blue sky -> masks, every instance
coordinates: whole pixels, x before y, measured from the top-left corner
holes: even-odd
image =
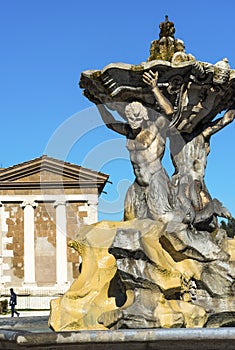
[[[101,195],[100,218],[119,220],[122,216],[121,210],[126,189],[133,180],[133,175],[125,147],[125,140],[103,126],[94,107],[83,95],[78,83],[81,72],[88,69],[100,69],[112,62],[121,62],[137,64],[146,60],[149,54],[149,47],[152,40],[158,39],[160,22],[164,20],[166,13],[175,24],[177,37],[184,40],[187,52],[193,54],[198,60],[214,63],[223,58],[228,57],[231,68],[235,69],[235,23],[234,19],[235,7],[235,0],[213,1],[167,0],[133,1],[135,0],[114,2],[103,0],[96,1],[64,0],[0,0],[0,39],[1,45],[0,68],[0,114],[1,118],[0,157],[0,166],[7,167],[46,154],[110,174],[110,180],[113,184],[107,184],[105,191],[109,193]],[[206,182],[211,194],[221,200],[235,216],[235,176],[234,152],[235,140],[235,122],[212,138],[206,173]]]

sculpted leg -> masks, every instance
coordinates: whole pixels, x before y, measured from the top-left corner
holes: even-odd
[[[147,189],[148,187],[141,186],[134,182],[130,187],[127,192],[124,205],[124,221],[131,220],[136,218],[140,218],[140,219],[148,217],[147,216],[147,212],[146,195]]]
[[[150,183],[149,187],[149,191],[147,199],[147,204],[149,212],[149,217],[156,219],[168,212],[172,212],[172,201],[170,187],[170,181],[168,176],[164,170],[163,168],[157,172],[153,174]]]

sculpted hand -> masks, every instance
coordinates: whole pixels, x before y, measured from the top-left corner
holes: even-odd
[[[157,70],[154,74],[151,70],[149,72],[145,72],[143,75],[143,80],[144,82],[152,87],[152,89],[156,87],[157,85],[158,78],[158,74]]]

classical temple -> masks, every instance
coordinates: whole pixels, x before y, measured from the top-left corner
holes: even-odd
[[[0,293],[4,294],[12,286],[19,295],[24,293],[26,289],[29,294],[44,290],[49,291],[52,295],[66,290],[79,273],[79,254],[67,246],[69,240],[74,239],[80,226],[97,222],[98,218],[98,199],[108,179],[108,175],[90,170],[77,165],[61,161],[44,155],[38,158],[0,170]]]

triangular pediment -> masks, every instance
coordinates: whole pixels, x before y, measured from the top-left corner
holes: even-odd
[[[55,185],[56,183],[66,185],[70,184],[71,186],[76,184],[76,187],[81,187],[85,186],[96,187],[102,190],[109,177],[108,175],[85,168],[72,163],[66,162],[50,157],[44,155],[44,156],[0,170],[0,186],[6,184],[18,185],[26,183],[28,184],[32,183],[35,187],[37,183],[41,186],[44,184],[50,184]]]
[[[73,176],[74,177],[64,175],[63,173],[54,171],[46,170],[42,170],[31,173],[25,176],[18,177],[11,181],[16,182],[39,182],[58,181],[77,181],[77,177]],[[81,178],[81,181],[85,180]],[[91,179],[88,180],[92,181]]]

